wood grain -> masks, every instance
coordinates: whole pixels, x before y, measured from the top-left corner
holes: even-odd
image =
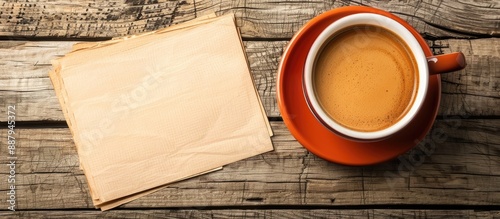
[[[304,1],[300,0],[282,1],[276,1],[244,0],[240,1],[222,0],[117,0],[106,1],[86,0],[67,1],[63,0],[42,0],[35,2],[29,2],[18,0],[0,2],[0,36],[27,37],[56,37],[73,38],[106,37],[121,36],[153,30],[189,20],[199,16],[211,13],[223,14],[228,13],[235,13],[244,37],[271,38],[289,38],[309,20],[319,14],[333,8],[350,5],[366,5],[386,10],[392,12],[406,20],[421,33],[429,37],[488,37],[500,35],[500,15],[498,11],[500,5],[497,1],[477,0],[467,0],[461,1],[443,0],[403,1],[396,0],[378,1]]]
[[[331,206],[395,205],[402,203],[420,205],[487,205],[500,206],[500,190],[497,185],[500,180],[500,120],[484,120],[449,118],[436,121],[433,129],[427,137],[427,149],[418,147],[395,160],[374,166],[364,167],[350,167],[333,164],[319,158],[308,152],[296,141],[282,122],[271,122],[275,135],[272,139],[276,151],[267,153],[225,166],[223,170],[173,184],[160,191],[126,204],[121,208],[143,208],[229,206],[288,205],[321,206],[327,208]],[[93,207],[89,195],[85,179],[78,167],[78,159],[68,128],[44,128],[42,129],[17,129],[17,150],[16,182],[18,206],[19,210],[36,209],[59,209],[63,208],[80,209]],[[0,159],[0,177],[7,177],[7,158],[3,155]],[[0,190],[5,191],[7,186],[6,180],[0,180]],[[5,139],[6,129],[0,129],[0,139]],[[6,203],[0,203],[0,208],[6,209]]]
[[[351,218],[355,219],[378,218],[410,218],[445,219],[452,218],[457,219],[468,218],[472,219],[477,218],[490,219],[500,217],[500,211],[485,211],[463,210],[418,210],[396,209],[372,209],[350,210],[330,210],[326,209],[310,210],[280,209],[258,210],[212,210],[192,209],[190,210],[127,210],[100,212],[98,211],[86,211],[80,210],[68,212],[66,211],[40,211],[18,212],[0,212],[0,217],[5,218],[30,218],[35,219],[42,218],[65,219],[69,217],[76,219],[83,218],[105,218],[128,219],[178,218],[217,219],[234,219],[232,218],[244,219],[248,218],[255,219],[265,219],[269,218],[288,219],[293,219],[300,218],[304,219],[331,218]]]
[[[36,42],[0,41],[0,114],[4,114],[7,105],[16,104],[18,110],[17,121],[64,121],[64,119],[48,76],[48,72],[51,68],[50,60],[65,54],[75,42],[46,41]],[[463,51],[469,64],[466,69],[454,73],[443,75],[443,93],[441,102],[440,115],[483,116],[500,116],[500,72],[500,48],[492,45],[500,45],[500,38],[490,38],[488,39],[464,40],[455,39],[428,41],[436,54],[458,51]],[[245,41],[245,45],[252,73],[258,90],[269,117],[279,117],[280,113],[276,101],[276,77],[277,67],[287,41]],[[6,121],[6,117],[0,117],[0,121]]]
[[[10,212],[4,199],[0,197],[0,218],[273,218],[500,218],[500,132],[500,91],[500,2],[487,0],[355,1],[347,0],[333,1],[290,0],[284,1],[234,0],[114,0],[108,1],[86,0],[9,0],[0,2],[0,60],[0,115],[6,115],[7,105],[17,105],[17,121],[33,121],[42,126],[16,129],[17,147],[16,174],[17,212]],[[310,19],[327,10],[348,5],[365,5],[390,11],[410,23],[427,39],[435,54],[463,51],[470,66],[459,72],[443,75],[440,116],[427,138],[428,148],[416,148],[395,160],[371,167],[349,167],[329,163],[308,152],[296,141],[282,122],[272,122],[274,151],[228,165],[223,170],[173,184],[169,187],[108,212],[101,212],[93,208],[84,176],[78,166],[78,157],[68,129],[44,126],[45,122],[61,123],[64,119],[47,75],[51,59],[65,54],[75,42],[65,40],[96,40],[145,32],[184,22],[209,13],[224,14],[235,12],[237,23],[243,35],[253,77],[269,117],[281,117],[276,102],[276,72],[280,57],[289,39]],[[6,147],[0,143],[0,191],[6,193],[8,168]],[[0,116],[0,139],[6,139],[6,116]],[[39,41],[5,41],[4,39],[34,39]]]

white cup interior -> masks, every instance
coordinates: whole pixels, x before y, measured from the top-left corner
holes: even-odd
[[[409,30],[395,20],[381,15],[370,13],[359,13],[357,14],[349,15],[338,20],[328,26],[315,40],[307,56],[304,71],[304,86],[305,92],[309,101],[309,106],[322,121],[332,129],[346,136],[357,139],[366,140],[374,140],[384,138],[397,132],[407,125],[415,116],[420,109],[424,100],[427,91],[429,75],[426,56],[417,40]],[[326,43],[339,31],[351,26],[362,25],[375,25],[390,30],[406,42],[414,56],[418,69],[418,82],[417,94],[411,107],[407,113],[397,122],[391,126],[381,130],[368,132],[353,130],[339,124],[329,117],[327,113],[321,107],[316,97],[313,86],[313,71],[317,55],[321,52],[322,46]]]

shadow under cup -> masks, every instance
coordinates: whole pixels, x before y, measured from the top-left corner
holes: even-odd
[[[321,123],[332,131],[350,139],[365,141],[372,141],[386,138],[400,130],[410,122],[418,111],[424,99],[427,90],[428,76],[427,61],[422,49],[415,38],[405,27],[393,20],[382,15],[363,13],[344,17],[333,23],[322,32],[315,41],[308,54],[304,71],[304,89],[309,107],[315,116]]]

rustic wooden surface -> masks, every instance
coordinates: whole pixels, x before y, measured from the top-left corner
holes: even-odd
[[[406,211],[396,210],[377,209],[369,210],[286,210],[252,210],[140,210],[142,211],[132,210],[110,211],[109,212],[85,211],[80,210],[74,211],[71,217],[76,219],[85,218],[114,218],[118,219],[127,218],[143,219],[166,218],[185,218],[208,219],[218,218],[222,219],[231,218],[243,218],[262,219],[269,218],[292,219],[302,218],[307,219],[328,218],[436,218],[447,219],[451,218],[458,219],[472,218],[491,219],[500,217],[500,211],[485,211],[463,210],[404,210]],[[68,212],[60,211],[51,211],[47,212],[41,211],[31,211],[29,212],[21,212],[17,214],[11,213],[6,213],[2,216],[15,216],[20,215],[23,217],[36,219],[41,218],[68,219]]]
[[[107,1],[85,0],[45,0],[33,1],[9,0],[0,2],[0,139],[6,139],[6,107],[14,103],[17,107],[18,134],[17,197],[17,212],[9,212],[4,197],[0,197],[0,218],[162,218],[166,217],[195,218],[334,218],[340,217],[359,218],[500,218],[500,2],[484,0],[362,1],[305,1],[299,0],[277,1],[241,0],[117,0]],[[75,42],[101,40],[158,29],[214,12],[218,14],[235,13],[243,38],[253,76],[276,135],[272,138],[276,151],[228,165],[223,170],[174,184],[160,191],[124,205],[115,210],[103,213],[93,209],[84,177],[78,166],[78,159],[74,145],[47,75],[51,59],[65,54]],[[282,122],[275,99],[276,70],[284,48],[292,36],[305,22],[324,11],[345,5],[366,5],[388,10],[408,21],[427,39],[435,54],[463,51],[469,64],[465,70],[443,76],[441,105],[438,118],[426,141],[430,143],[432,151],[428,154],[417,148],[392,161],[369,167],[348,167],[329,163],[307,152],[293,137]],[[0,192],[7,193],[7,172],[6,147],[2,140],[0,149]]]

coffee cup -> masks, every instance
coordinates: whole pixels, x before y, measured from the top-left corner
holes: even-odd
[[[410,26],[383,15],[374,13],[359,13],[346,16],[337,20],[324,29],[315,40],[308,53],[303,73],[303,88],[307,103],[314,116],[326,127],[333,132],[349,139],[363,141],[375,141],[387,138],[399,132],[413,120],[423,105],[428,89],[430,75],[455,71],[464,68],[466,64],[464,56],[461,52],[427,57],[417,39],[409,30]]]

